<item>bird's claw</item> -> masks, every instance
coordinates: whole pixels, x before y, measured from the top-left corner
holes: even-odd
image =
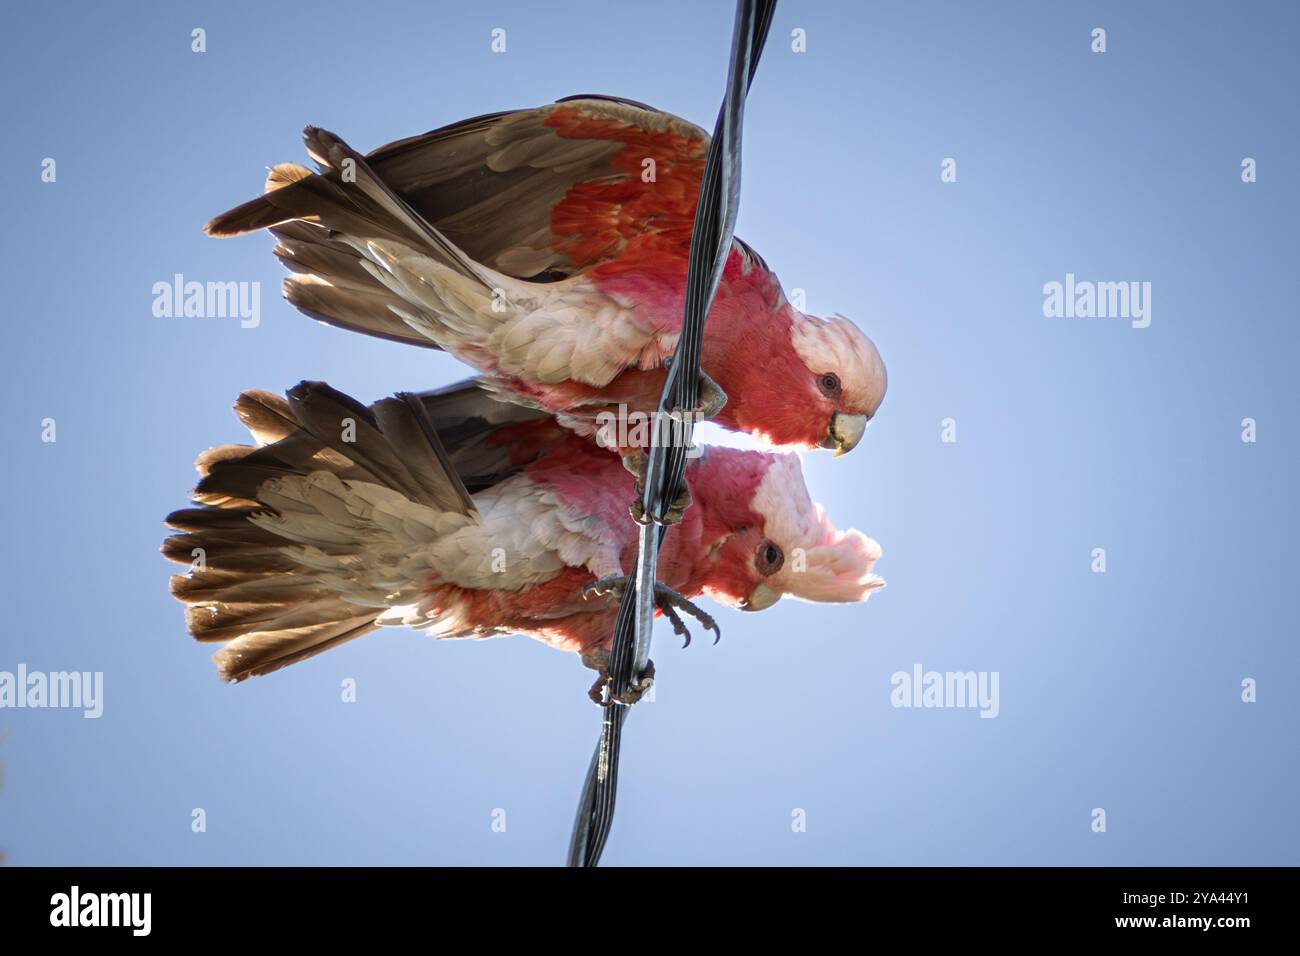
[[[594,580],[583,587],[581,592],[584,600],[588,600],[593,595],[601,597],[613,594],[617,596],[620,601],[628,585],[628,577],[621,575],[615,575]]]
[[[700,373],[699,404],[695,411],[700,420],[709,420],[715,417],[725,406],[728,400],[728,395],[718,384],[701,369]]]
[[[728,400],[728,396],[718,383],[709,376],[704,370],[700,368],[699,372],[698,405],[690,411],[693,421],[709,420],[715,417],[725,406]],[[663,360],[664,369],[671,369],[673,357],[669,356]],[[675,413],[682,413],[679,408]]]
[[[599,647],[582,653],[582,662],[589,668],[597,671],[599,675],[588,691],[588,695],[593,702],[603,707],[608,707],[616,703],[630,706],[640,701],[654,684],[655,667],[653,660],[647,660],[646,670],[624,694],[616,694],[613,689],[612,677],[609,672],[610,651]]]
[[[697,621],[706,629],[715,632],[715,646],[720,639],[720,629],[715,620],[705,611],[693,602],[661,582],[655,582],[655,605],[672,624],[675,635],[684,637],[683,648],[691,644],[691,635],[678,611],[683,612]],[[588,584],[581,590],[585,600],[593,594],[598,596],[615,595],[621,600],[629,584],[629,579],[625,576],[616,575],[599,579]]]
[[[629,509],[629,515],[639,524],[646,525],[654,522],[645,513],[643,502],[645,473],[648,465],[648,457],[643,450],[623,455],[622,459],[625,469],[635,476],[634,497]],[[692,497],[688,486],[683,481],[683,487],[680,493],[670,502],[665,510],[662,523],[667,526],[680,523],[686,511],[692,503]]]
[[[670,526],[678,524],[683,520],[685,511],[690,507],[692,500],[689,488],[685,488],[682,492],[670,502],[665,510],[661,523],[666,526]],[[638,481],[637,493],[629,508],[629,515],[641,526],[655,523],[644,511],[642,496],[642,490]]]
[[[714,418],[727,403],[728,398],[724,390],[701,369],[699,379],[698,405],[687,412],[677,408],[671,413],[679,425],[683,422],[693,423]],[[636,477],[634,499],[629,507],[629,514],[638,524],[646,525],[654,522],[645,512],[643,500],[648,457],[644,450],[637,449],[623,455],[622,460],[625,468]],[[689,488],[683,481],[682,490],[665,508],[661,523],[666,526],[679,524],[693,501]],[[678,428],[673,435],[680,437],[685,435],[685,430]],[[664,361],[665,368],[671,367],[671,356]]]

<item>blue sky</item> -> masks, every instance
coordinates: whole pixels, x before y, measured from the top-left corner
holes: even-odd
[[[725,639],[684,649],[659,634],[657,699],[629,721],[609,864],[1295,864],[1299,655],[1292,607],[1297,455],[1295,106],[1300,19],[1291,3],[782,3],[748,104],[740,232],[817,314],[846,313],[872,334],[890,368],[890,394],[859,449],[845,458],[806,457],[808,483],[836,520],[879,539],[888,589],[860,607],[783,604],[757,615],[719,611]],[[246,3],[34,4],[12,9],[0,45],[9,227],[0,238],[6,274],[4,625],[0,669],[103,671],[104,715],[92,721],[71,710],[0,710],[0,848],[12,864],[557,864],[599,723],[578,661],[525,639],[440,643],[408,631],[384,631],[275,675],[224,686],[167,592],[161,517],[184,504],[196,451],[242,437],[229,405],[240,390],[322,379],[363,399],[449,383],[467,374],[451,357],[324,328],[284,304],[269,236],[208,240],[201,223],[258,192],[267,164],[302,160],[301,126],[324,125],[362,150],[461,118],[589,91],[628,96],[709,125],[723,90],[731,4],[322,3],[306,8]],[[151,287],[179,272],[191,280],[261,282],[261,322],[153,316]],[[914,668],[999,674],[999,714],[891,706],[891,675]],[[1043,316],[1044,284],[1078,280],[1151,282],[1151,323]],[[207,53],[190,52],[192,28],[207,30]],[[507,30],[507,53],[489,51],[494,27]],[[1106,53],[1089,50],[1094,27],[1107,30]],[[1257,160],[1258,182],[1241,182],[1244,157]],[[943,159],[956,159],[957,182],[940,182]],[[346,678],[357,681],[357,703],[339,700]],[[790,50],[794,29],[806,30],[807,53]],[[1240,700],[1245,678],[1257,681],[1257,702]],[[1243,418],[1257,422],[1257,441],[1241,441]],[[207,832],[191,832],[193,809],[205,810]],[[57,181],[41,181],[45,157],[56,159]],[[45,418],[57,422],[57,442],[40,440]]]

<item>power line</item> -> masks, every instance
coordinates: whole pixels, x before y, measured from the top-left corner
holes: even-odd
[[[731,248],[739,199],[741,138],[744,105],[772,20],[777,0],[738,0],[725,98],[718,115],[703,174],[689,254],[683,327],[656,413],[655,435],[670,433],[661,429],[664,417],[676,410],[694,409],[699,405],[700,354],[704,324]],[[665,510],[682,488],[687,452],[691,443],[690,418],[670,443],[652,442],[647,458],[642,501],[646,522],[640,528],[637,561],[619,606],[609,660],[610,683],[599,738],[580,797],[568,854],[568,866],[597,866],[612,826],[622,729],[630,708],[613,700],[626,694],[645,672],[649,660],[658,551],[666,531],[663,521]]]

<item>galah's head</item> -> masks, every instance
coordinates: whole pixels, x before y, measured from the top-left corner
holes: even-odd
[[[792,453],[767,453],[710,447],[698,481],[692,481],[692,490],[706,515],[705,532],[714,560],[703,590],[718,602],[745,610],[764,610],[786,595],[814,602],[845,603],[862,602],[886,582],[872,571],[882,551],[878,543],[856,530],[837,531],[820,505],[812,501],[804,482],[798,456]]]
[[[737,350],[748,364],[738,372],[744,384],[739,389],[728,389],[730,400],[723,412],[741,430],[758,433],[776,446],[834,449],[837,456],[854,449],[883,401],[887,385],[886,367],[872,340],[851,321],[838,315],[826,320],[804,314],[787,304],[784,310],[790,324],[772,333],[781,337],[765,343],[746,343]]]

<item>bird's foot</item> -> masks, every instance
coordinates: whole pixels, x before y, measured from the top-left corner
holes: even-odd
[[[692,421],[710,420],[716,416],[728,402],[728,396],[718,383],[714,380],[701,368],[699,372],[698,405],[690,411]],[[664,369],[670,369],[674,358],[670,356],[663,360]],[[683,410],[677,409],[674,413],[681,414]]]
[[[588,691],[588,696],[597,704],[605,708],[615,703],[630,706],[640,701],[653,685],[655,672],[653,660],[647,660],[646,670],[634,684],[623,695],[616,694],[613,689],[613,680],[609,670],[610,652],[601,646],[584,652],[581,656],[582,663],[590,669],[597,671],[599,675]]]
[[[700,420],[709,420],[715,417],[727,403],[728,397],[725,391],[701,369],[700,374],[699,405],[696,412]]]
[[[684,596],[660,582],[655,582],[655,605],[671,623],[675,634],[684,638],[683,648],[691,644],[691,635],[678,611],[683,612],[697,621],[706,629],[715,632],[714,645],[720,640],[720,629],[713,617]],[[600,596],[615,595],[620,602],[630,583],[628,577],[616,575],[599,579],[585,586],[583,590],[584,600],[593,594]]]
[[[728,398],[724,390],[701,369],[697,407],[688,411],[676,409],[671,413],[675,421],[669,431],[669,443],[688,443],[688,431],[683,423],[692,424],[715,417],[727,403]],[[636,479],[634,499],[629,508],[630,515],[639,524],[651,523],[644,509],[643,498],[648,457],[644,449],[634,448],[623,452],[622,459],[624,466]],[[679,524],[692,501],[689,489],[683,481],[683,489],[666,507],[662,522],[665,526]],[[665,368],[671,367],[672,357],[663,360]],[[687,457],[696,457],[688,447]]]
[[[639,525],[652,523],[644,511],[643,500],[645,475],[648,462],[648,457],[643,449],[626,452],[622,457],[624,468],[636,477],[633,501],[629,507],[629,514]],[[692,504],[692,497],[688,486],[683,481],[683,490],[667,505],[662,524],[669,526],[680,523],[686,510]]]

